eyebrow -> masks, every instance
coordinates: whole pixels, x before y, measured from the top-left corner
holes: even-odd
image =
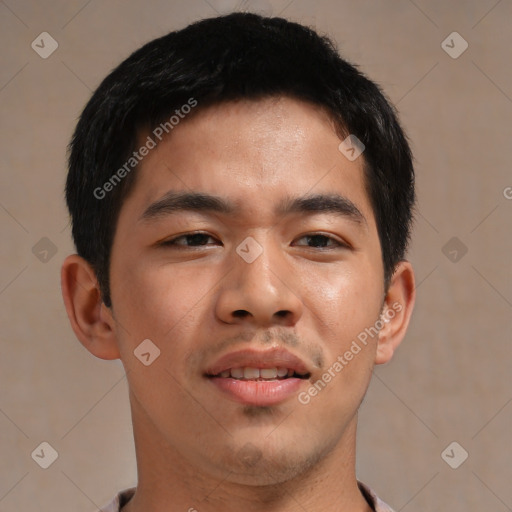
[[[161,198],[149,205],[139,219],[140,221],[147,222],[178,212],[186,211],[204,213],[218,213],[228,215],[238,215],[240,211],[236,204],[221,197],[199,192],[185,192],[169,191]],[[356,205],[348,198],[339,194],[310,194],[302,197],[288,197],[281,201],[274,212],[279,215],[286,215],[292,213],[325,213],[338,215],[358,224],[367,224],[367,220]]]

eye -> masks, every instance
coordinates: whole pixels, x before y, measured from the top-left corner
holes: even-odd
[[[196,247],[211,245],[207,243],[207,239],[216,240],[211,236],[206,233],[196,232],[186,234],[170,239],[163,241],[160,245],[167,246]]]
[[[308,247],[317,248],[324,248],[328,249],[333,248],[348,248],[348,245],[330,236],[322,234],[307,234],[297,240],[301,240],[306,239]],[[303,245],[302,243],[297,245]],[[332,243],[329,245],[327,244]]]
[[[214,245],[220,242],[210,235],[206,233],[198,232],[184,234],[161,242],[161,246],[192,247],[202,247]],[[306,246],[311,248],[322,249],[349,248],[347,244],[336,239],[334,237],[322,234],[309,234],[301,237],[297,240],[305,240],[306,244],[297,243],[300,246]],[[214,243],[208,243],[208,239],[212,240]]]

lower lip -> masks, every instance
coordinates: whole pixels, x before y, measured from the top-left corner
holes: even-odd
[[[213,377],[208,379],[220,390],[236,401],[247,405],[264,406],[275,405],[296,394],[302,383],[303,379],[291,377],[280,380],[259,381],[251,380],[241,380],[230,378]]]

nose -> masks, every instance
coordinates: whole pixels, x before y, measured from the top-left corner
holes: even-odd
[[[246,261],[235,251],[230,255],[232,266],[232,270],[223,281],[218,292],[216,306],[216,316],[225,323],[234,324],[244,324],[248,323],[254,326],[267,328],[274,325],[287,326],[294,326],[302,315],[303,309],[303,304],[293,284],[299,281],[286,261],[286,255],[279,254],[279,248],[270,248],[270,243],[263,244],[259,239],[259,244],[263,247],[263,251],[251,264]]]

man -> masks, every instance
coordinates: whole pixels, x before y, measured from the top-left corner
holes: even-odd
[[[138,469],[138,486],[120,492],[104,510],[130,512],[292,511],[353,512],[392,510],[355,476],[356,414],[367,390],[374,365],[388,362],[406,333],[415,298],[413,269],[405,258],[414,200],[414,175],[409,146],[392,109],[376,85],[339,57],[329,40],[300,25],[282,19],[237,13],[202,21],[149,43],[121,63],[102,83],[84,109],[71,142],[66,193],[78,255],[67,256],[62,268],[62,289],[67,312],[76,336],[93,355],[103,359],[121,359],[127,374]]]

